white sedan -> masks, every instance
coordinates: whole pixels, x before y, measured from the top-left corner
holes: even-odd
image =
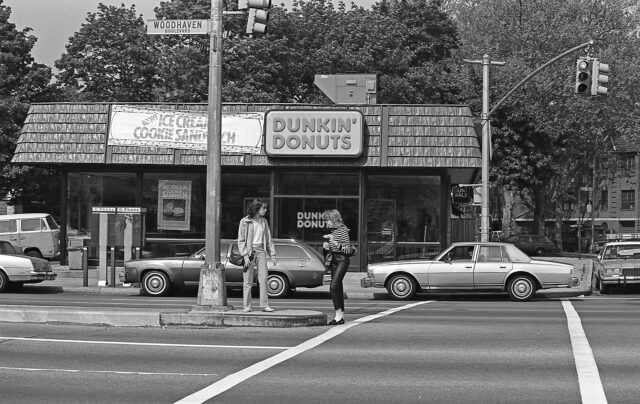
[[[38,283],[47,280],[54,280],[57,275],[53,272],[49,261],[39,258],[22,255],[18,255],[0,254],[0,293],[6,291],[11,288],[18,289],[25,283]]]
[[[484,291],[507,292],[513,301],[530,301],[537,289],[556,288],[567,288],[578,285],[578,279],[572,276],[573,265],[546,261],[534,260],[510,243],[486,242],[465,242],[453,244],[432,260],[423,259],[383,262],[368,265],[367,278],[361,278],[361,286],[386,288],[391,297],[398,300],[410,300],[418,291],[451,292]]]

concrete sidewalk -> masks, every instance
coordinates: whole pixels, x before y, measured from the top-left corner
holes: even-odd
[[[0,306],[0,322],[19,322],[58,323],[125,326],[182,326],[199,327],[222,326],[279,327],[319,326],[327,324],[327,315],[323,312],[300,310],[279,310],[269,313],[258,311],[246,313],[238,309],[222,311],[208,310],[207,307],[195,306],[191,310],[151,309],[146,310],[114,308],[108,310],[91,308],[82,308],[38,306]],[[90,268],[88,272],[88,287],[83,287],[83,272],[53,263],[53,269],[59,275],[55,281],[46,281],[38,285],[39,290],[55,293],[68,293],[133,296],[140,295],[139,287],[125,286],[116,281],[116,287],[98,287],[98,269]],[[592,294],[592,259],[563,258],[557,257],[545,259],[572,264],[574,268],[574,275],[581,281],[577,287],[548,289],[537,292],[535,296],[543,296],[547,298],[564,298]],[[386,300],[390,299],[384,288],[362,288],[359,280],[367,275],[363,272],[351,272],[346,275],[343,284],[346,299],[365,299]],[[325,285],[315,288],[298,288],[300,292],[312,291],[329,293],[329,286]]]

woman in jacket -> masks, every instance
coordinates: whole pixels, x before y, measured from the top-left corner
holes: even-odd
[[[331,252],[332,257],[329,266],[332,277],[330,287],[330,291],[335,311],[335,318],[328,323],[332,325],[344,324],[344,310],[343,281],[350,263],[350,256],[354,254],[355,250],[349,238],[349,229],[345,226],[341,216],[337,209],[323,211],[322,217],[327,223],[328,227],[332,229],[331,233],[324,237],[328,239],[326,245]]]
[[[240,221],[238,233],[238,245],[240,253],[244,258],[243,279],[243,312],[251,312],[251,291],[254,275],[254,268],[257,267],[258,271],[258,279],[260,294],[260,306],[263,312],[273,312],[274,310],[268,306],[267,280],[268,276],[267,259],[267,253],[273,260],[273,264],[277,265],[275,249],[272,240],[268,222],[264,217],[267,210],[267,203],[262,199],[254,199],[247,208],[247,216]]]

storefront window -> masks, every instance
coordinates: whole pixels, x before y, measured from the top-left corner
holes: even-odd
[[[238,232],[238,224],[241,219],[246,213],[246,208],[251,201],[255,198],[262,198],[269,202],[270,188],[270,176],[268,172],[263,174],[222,174],[221,215],[221,223],[222,221],[221,234],[222,238],[236,239]],[[272,227],[271,220],[273,207],[270,206],[265,216],[269,221]]]
[[[440,188],[440,177],[432,176],[413,176],[369,175],[366,180],[366,194],[367,246],[368,262],[374,262],[388,260],[416,258],[435,255],[439,249],[440,237],[440,207],[441,203]]]
[[[358,175],[354,174],[313,172],[314,173],[282,173],[278,182],[278,193],[285,195],[303,195],[307,196],[314,195],[329,195],[358,196],[359,184]]]
[[[91,224],[92,206],[135,206],[135,198],[136,176],[132,173],[126,173],[78,172],[68,174],[68,238],[91,238]]]
[[[358,174],[354,173],[323,173],[319,172],[305,173],[296,173],[284,172],[277,179],[277,192],[275,196],[276,237],[293,238],[304,241],[320,250],[323,240],[322,236],[330,231],[321,217],[322,212],[328,209],[337,209],[341,214],[346,225],[350,230],[350,237],[356,244],[359,239],[359,227],[358,195],[359,191]]]

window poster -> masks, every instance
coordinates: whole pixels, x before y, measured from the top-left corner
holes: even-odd
[[[158,230],[190,230],[191,194],[191,181],[158,180],[158,203],[157,226]]]

